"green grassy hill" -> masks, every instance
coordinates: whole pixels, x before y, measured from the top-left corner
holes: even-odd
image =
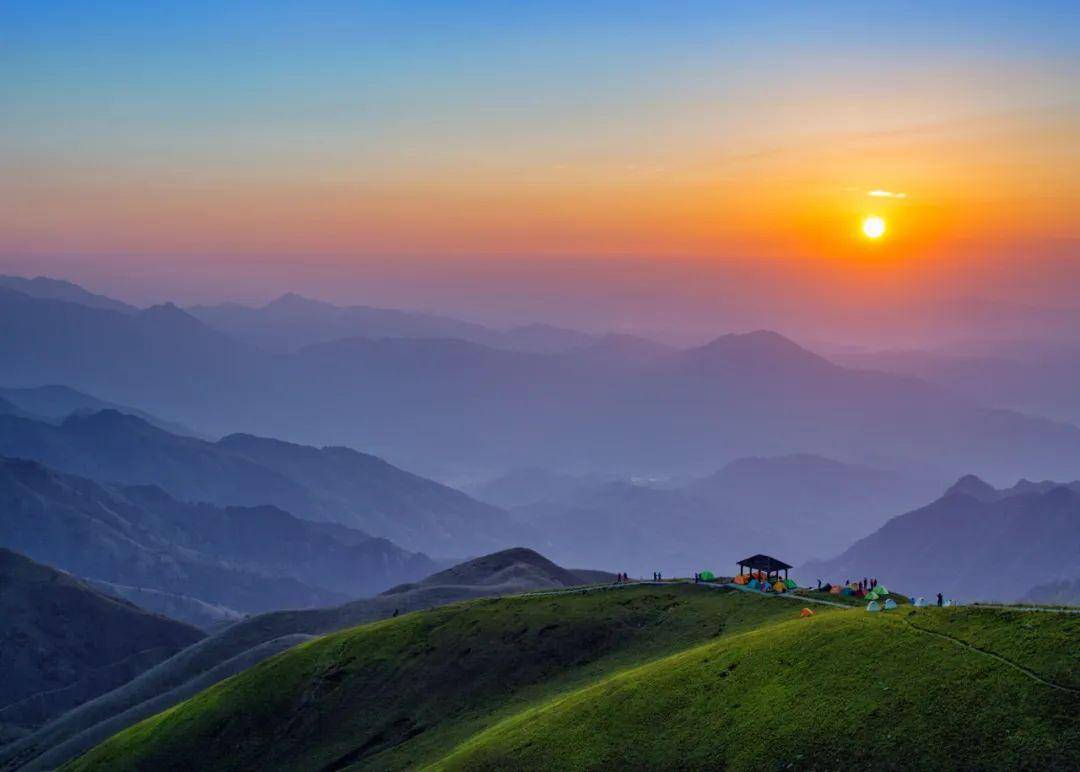
[[[467,768],[570,768],[995,767],[1076,768],[1080,761],[1080,616],[968,609],[899,610],[877,614],[818,606],[812,619],[798,619],[801,602],[684,585],[525,596],[475,601],[369,624],[300,645],[117,735],[70,764],[70,769],[224,769]]]

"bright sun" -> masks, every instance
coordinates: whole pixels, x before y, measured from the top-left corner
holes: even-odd
[[[883,218],[876,216],[871,216],[864,219],[862,223],[862,230],[865,236],[871,239],[878,239],[886,232],[886,224]]]

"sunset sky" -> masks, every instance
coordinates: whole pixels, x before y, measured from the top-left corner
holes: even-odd
[[[630,2],[247,3],[211,4],[7,2],[0,9],[3,120],[0,124],[0,270],[65,276],[139,300],[261,299],[290,288],[340,301],[394,304],[504,318],[546,316],[599,325],[670,324],[682,298],[708,287],[755,307],[754,320],[814,294],[827,302],[952,294],[1007,297],[1027,303],[1074,304],[1080,273],[1080,20],[1076,3],[632,3]],[[888,225],[881,239],[865,238],[861,221],[876,214]],[[588,300],[609,284],[620,301]],[[633,320],[635,293],[647,292],[641,319]]]

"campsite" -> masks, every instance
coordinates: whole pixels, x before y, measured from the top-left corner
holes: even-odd
[[[197,759],[235,769],[359,768],[504,769],[594,768],[597,758],[618,766],[663,768],[709,766],[754,769],[794,766],[834,767],[1071,768],[1080,762],[1080,614],[967,607],[925,608],[883,588],[861,598],[852,592],[793,587],[775,576],[785,569],[759,555],[739,566],[747,572],[725,577],[701,570],[695,578],[619,582],[466,602],[356,627],[298,646],[116,735],[65,767],[74,770],[181,768],[177,760]],[[747,743],[749,736],[770,738],[768,743]]]

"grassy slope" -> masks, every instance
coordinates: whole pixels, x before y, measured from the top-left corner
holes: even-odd
[[[1001,662],[920,630],[906,621],[968,640],[987,649],[999,647],[1006,656],[1063,684],[1074,683],[1078,656],[1075,616],[1036,613],[1016,618],[990,612],[955,609],[915,611],[909,608],[882,615],[852,611],[787,622],[712,642],[635,669],[521,713],[468,740],[436,766],[447,769],[698,768],[1019,768],[1076,769],[1080,762],[1080,695],[1047,687]]]
[[[799,604],[734,592],[675,585],[475,601],[366,625],[321,638],[275,657],[113,737],[70,765],[72,769],[190,768],[192,762],[213,769],[336,768],[357,762],[376,767],[412,767],[431,761],[500,720],[563,693],[656,658],[798,614]],[[823,616],[845,612],[822,608]]]

